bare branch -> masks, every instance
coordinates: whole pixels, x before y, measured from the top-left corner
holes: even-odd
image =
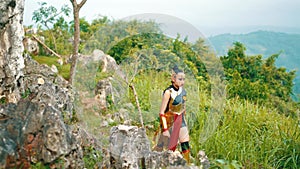
[[[79,9],[80,8],[85,4],[87,0],[82,0],[78,5]]]
[[[77,9],[77,4],[76,0],[70,0],[71,3],[73,7],[73,9]]]
[[[139,63],[138,62],[141,55],[140,53],[135,60],[135,64],[134,67],[135,65],[134,69],[135,68],[131,79],[130,79],[129,83],[132,82],[136,75],[137,75],[138,71],[138,67]]]
[[[53,54],[59,58],[61,58],[61,56],[51,49],[45,44],[35,36],[33,35],[31,36],[39,43],[47,50],[51,53]]]
[[[138,96],[133,83],[132,82],[129,86],[132,90],[135,97],[136,104],[138,109],[140,120],[140,122],[142,126],[142,128],[144,128],[144,124],[143,120],[142,113],[138,99]]]

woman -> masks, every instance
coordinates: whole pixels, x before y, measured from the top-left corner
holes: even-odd
[[[183,89],[185,77],[185,73],[176,66],[175,66],[172,71],[171,81],[172,83],[168,88],[164,90],[163,97],[159,113],[160,117],[161,127],[162,128],[160,137],[157,144],[155,148],[156,151],[161,151],[167,146],[169,150],[175,151],[178,141],[180,142],[183,156],[189,164],[189,154],[190,150],[189,143],[189,138],[188,129],[184,117],[186,111],[185,106],[186,96],[186,92],[184,88]]]

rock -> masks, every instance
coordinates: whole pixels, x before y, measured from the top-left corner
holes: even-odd
[[[106,127],[110,124],[108,122],[104,120],[105,121],[101,121],[103,122],[99,125],[102,127]]]
[[[201,167],[204,169],[208,169],[210,167],[210,163],[208,158],[203,150],[200,150],[197,155],[201,164]]]
[[[39,78],[38,77],[37,82],[39,85],[43,85],[45,82],[43,78]]]
[[[31,54],[34,55],[38,55],[39,51],[39,48],[38,43],[35,39],[26,37],[23,39],[23,44],[26,51],[27,51]]]
[[[134,169],[141,168],[163,168],[170,167],[189,168],[179,152],[166,151],[162,152],[155,152],[157,151],[152,152],[150,149],[150,144],[144,129],[133,126],[120,125],[118,126],[112,127],[110,137],[110,144],[109,148],[110,156],[111,167],[114,168]]]
[[[91,58],[93,58],[93,61],[100,60],[102,63],[102,72],[115,72],[118,68],[119,67],[116,62],[114,58],[110,56],[105,54],[103,51],[99,50],[94,50],[92,55]]]
[[[112,85],[109,79],[107,77],[106,79],[100,80],[97,84],[95,90],[95,95],[98,95],[99,97],[100,103],[100,107],[102,107],[102,109],[105,109],[111,105],[109,104],[113,104],[114,102],[114,97]]]
[[[23,75],[24,64],[24,60],[22,56],[24,49],[23,44],[24,30],[22,24],[23,20],[24,0],[17,1],[13,0],[9,0],[5,1],[1,1],[0,4],[0,85],[0,95],[5,95],[7,99],[7,102],[15,103],[20,100],[21,96],[20,94],[19,87],[21,83]]]
[[[116,168],[141,168],[140,164],[140,160],[144,157],[145,157],[148,152],[150,152],[150,143],[149,143],[144,131],[135,126],[130,126],[120,125],[111,129],[110,142],[110,152],[112,160],[113,161],[112,166]]]
[[[79,135],[74,135],[74,131],[71,126],[67,125],[74,118],[73,109],[73,96],[71,87],[66,80],[52,72],[48,66],[39,64],[26,54],[24,57],[25,68],[23,70],[24,76],[22,79],[22,84],[19,89],[22,94],[22,99],[15,104],[10,104],[1,106],[0,112],[5,115],[6,120],[0,120],[0,130],[1,134],[0,147],[5,147],[0,150],[0,168],[6,167],[11,168],[19,168],[19,165],[30,167],[31,163],[42,162],[55,165],[57,159],[63,160],[63,166],[55,166],[58,168],[84,168],[83,155],[81,144],[77,141],[84,139]]]
[[[62,66],[64,62],[62,58],[58,58],[60,59],[57,59],[57,63]]]
[[[65,156],[65,164],[69,165],[62,168],[70,168],[70,164],[80,168],[84,166],[82,159],[82,151],[76,137],[72,133],[72,129],[64,123],[61,112],[56,109],[52,106],[42,105],[34,103],[27,99],[26,100],[18,102],[18,104],[10,104],[0,107],[0,111],[8,117],[6,120],[0,122],[0,131],[1,135],[0,144],[1,149],[0,153],[1,165],[10,168],[18,168],[22,166],[30,166],[30,163],[35,163],[42,160],[45,163],[55,163],[55,160],[62,156]],[[77,158],[70,158],[71,154],[75,153]]]
[[[68,82],[54,72],[46,65],[41,65],[36,62],[27,54],[23,55],[24,49],[23,42],[24,36],[24,32],[22,24],[23,20],[24,0],[8,0],[0,2],[0,94],[1,100],[5,99],[5,103],[1,103],[0,108],[0,168],[30,168],[31,164],[39,162],[49,165],[52,168],[84,168],[82,143],[90,143],[90,137],[84,136],[81,128],[71,125],[72,119],[76,119],[73,110],[73,97],[72,88]],[[61,160],[61,163],[56,162]]]
[[[40,65],[29,56],[25,54],[25,62],[26,68],[25,66],[24,73],[23,86],[22,93],[26,93],[27,90],[30,95],[32,102],[41,104],[46,105],[52,105],[56,109],[62,112],[64,112],[65,118],[72,118],[73,105],[72,104],[73,99],[73,95],[70,84],[60,76],[51,71],[51,69],[46,65]]]
[[[54,65],[52,65],[51,68],[52,72],[57,73],[58,73],[58,70],[56,66]]]
[[[118,113],[117,113],[120,119],[120,121],[123,121],[130,120],[129,115],[129,111],[127,109],[121,108]]]

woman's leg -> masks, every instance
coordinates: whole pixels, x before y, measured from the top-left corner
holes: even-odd
[[[190,161],[190,156],[189,158],[190,153],[189,138],[188,130],[186,126],[185,126],[180,129],[179,138],[181,144],[182,154],[184,158],[187,162],[189,165]]]

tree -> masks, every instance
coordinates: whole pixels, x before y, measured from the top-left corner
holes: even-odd
[[[141,21],[131,20],[132,21],[117,20],[113,21],[107,20],[106,16],[101,18],[93,21],[91,24],[89,31],[93,33],[85,44],[84,48],[84,52],[88,53],[92,52],[95,48],[100,49],[105,53],[109,53],[111,49],[112,48],[124,39],[138,34],[149,33],[156,33],[160,32],[159,27],[158,29],[158,24],[152,21]],[[127,48],[131,48],[128,45],[128,47],[124,46]],[[115,58],[118,63],[118,59]]]
[[[60,55],[56,54],[57,50],[56,38],[53,31],[52,27],[56,24],[63,21],[63,15],[68,16],[69,16],[70,10],[70,9],[67,5],[63,5],[60,10],[58,10],[54,7],[50,5],[49,7],[46,2],[40,2],[38,3],[41,7],[39,9],[34,11],[33,14],[32,20],[40,27],[41,25],[47,28],[51,35],[51,42],[52,40],[55,53],[54,51],[54,54],[58,56]]]
[[[74,23],[74,30],[73,53],[71,66],[70,73],[70,77],[69,81],[72,86],[75,75],[77,60],[78,56],[78,52],[80,40],[80,23],[79,12],[82,7],[86,2],[88,0],[82,0],[78,5],[77,0],[70,0],[70,3],[71,1],[73,7]]]
[[[242,43],[236,42],[233,48],[229,49],[227,56],[223,56],[220,58],[223,64],[226,76],[229,83],[227,88],[228,90],[229,97],[234,97],[238,96],[240,98],[250,100],[256,102],[267,103],[273,105],[285,114],[289,115],[293,112],[288,109],[287,103],[292,103],[293,102],[291,98],[293,85],[293,81],[295,77],[295,71],[287,72],[286,68],[281,67],[279,68],[276,67],[275,62],[279,55],[280,54],[275,54],[263,60],[261,55],[249,56],[245,54],[246,47]]]

